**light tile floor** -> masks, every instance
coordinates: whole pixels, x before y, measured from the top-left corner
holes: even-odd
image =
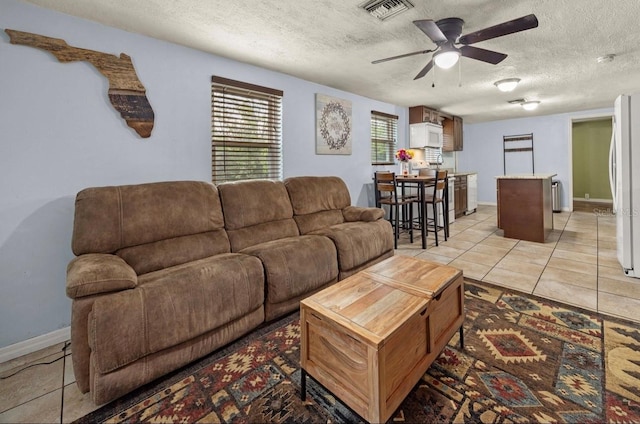
[[[554,214],[554,231],[544,244],[504,238],[496,225],[496,207],[480,205],[476,213],[458,219],[451,227],[451,237],[435,246],[432,233],[426,250],[421,249],[419,240],[412,244],[403,236],[399,242],[397,254],[414,256],[458,267],[470,278],[514,289],[602,313],[635,321],[640,329],[640,279],[629,278],[624,275],[616,259],[615,218],[584,212]],[[59,344],[34,353],[0,364],[0,423],[51,423],[70,422],[98,408],[90,400],[88,394],[81,394],[76,386],[71,363],[71,348],[63,350],[64,344]],[[52,362],[51,364],[26,367],[40,362]]]
[[[457,219],[451,226],[449,239],[444,242],[441,231],[439,246],[435,246],[433,234],[429,234],[427,250],[423,250],[418,239],[412,245],[404,234],[399,241],[396,253],[435,261],[462,269],[465,276],[478,280],[509,288],[605,314],[630,320],[640,323],[640,279],[628,277],[624,274],[616,256],[616,225],[614,216],[587,212],[560,213],[554,214],[554,230],[544,244],[505,238],[497,227],[496,207],[480,205],[476,213]]]

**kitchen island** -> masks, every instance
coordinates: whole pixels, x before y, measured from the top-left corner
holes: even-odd
[[[498,228],[502,229],[505,237],[543,243],[549,235],[553,229],[552,193],[551,188],[552,179],[556,174],[529,174],[497,176],[497,212]]]

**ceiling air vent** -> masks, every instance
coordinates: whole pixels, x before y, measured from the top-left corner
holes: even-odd
[[[383,21],[409,9],[415,7],[407,0],[370,0],[360,6],[370,14],[375,17]]]

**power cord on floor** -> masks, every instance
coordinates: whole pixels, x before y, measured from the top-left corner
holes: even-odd
[[[62,349],[64,353],[63,354],[63,360],[61,380],[61,392],[62,390],[61,396],[60,419],[60,424],[64,424],[64,399],[65,381],[66,359],[66,347],[68,346],[67,342],[66,342]]]
[[[62,357],[56,359],[49,362],[42,362],[31,364],[25,367],[18,370],[13,373],[6,376],[0,377],[0,380],[4,380],[12,377],[25,370],[35,366],[52,364],[65,358],[66,356],[66,349],[70,346],[70,342],[65,342],[65,343],[61,350],[65,353]]]

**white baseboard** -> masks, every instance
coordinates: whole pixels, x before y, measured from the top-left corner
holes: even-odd
[[[582,198],[573,198],[574,201],[587,202],[609,203],[612,203],[612,199],[606,199],[592,198],[588,199]]]
[[[16,358],[45,348],[56,344],[64,342],[70,339],[70,327],[66,327],[61,329],[10,345],[0,349],[0,363],[2,363]]]

